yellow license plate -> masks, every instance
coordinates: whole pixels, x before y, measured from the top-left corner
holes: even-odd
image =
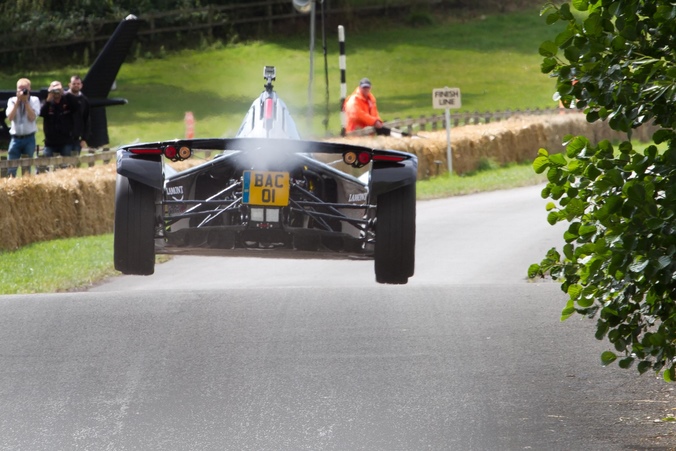
[[[289,202],[289,173],[285,172],[255,171],[245,171],[243,174],[243,203],[246,204],[262,206],[287,206]]]

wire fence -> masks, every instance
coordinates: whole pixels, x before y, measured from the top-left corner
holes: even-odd
[[[287,29],[297,29],[298,21],[309,20],[307,16],[295,10],[290,0],[260,0],[226,5],[209,5],[198,8],[145,13],[138,15],[139,19],[148,23],[138,33],[145,43],[161,42],[167,44],[185,42],[185,37],[202,33],[212,37],[218,35],[222,40],[234,35],[256,38],[273,33],[277,24]],[[52,29],[21,31],[23,30],[4,30],[0,35],[0,57],[13,61],[50,55],[56,49],[64,48],[68,54],[79,53],[85,58],[108,40],[119,20],[83,18],[79,21],[68,25],[75,31],[62,38]],[[362,4],[346,5],[330,0],[325,0],[324,13],[327,17],[338,17],[345,20],[365,14],[376,14],[383,16],[402,13],[421,6],[438,7],[443,4],[440,0],[417,0],[413,6],[410,2],[398,0],[385,0],[377,4],[366,5]]]
[[[528,108],[523,110],[517,109],[513,110],[509,109],[503,111],[499,110],[491,112],[468,112],[450,113],[451,126],[457,126],[496,122],[504,120],[516,116],[536,116],[556,114],[561,114],[580,113],[576,109],[548,108],[542,109],[538,108],[530,109]],[[385,127],[396,129],[413,135],[419,131],[434,131],[446,128],[446,120],[444,114],[437,114],[428,116],[422,115],[418,117],[396,118],[391,121],[383,123]],[[368,127],[363,129],[357,130],[347,133],[348,136],[363,136],[373,133],[373,127]]]

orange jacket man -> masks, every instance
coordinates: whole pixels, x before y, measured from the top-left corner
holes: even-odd
[[[359,85],[345,103],[346,123],[346,133],[369,126],[379,129],[383,127],[383,122],[378,113],[375,96],[371,93],[371,83],[367,77],[360,80]]]

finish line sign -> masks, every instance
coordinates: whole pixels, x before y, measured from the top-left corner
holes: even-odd
[[[461,94],[459,88],[452,88],[444,87],[446,88],[433,89],[433,108],[438,109],[454,109],[461,108]]]
[[[452,155],[450,131],[451,126],[450,113],[450,109],[457,109],[461,107],[461,96],[459,88],[451,88],[446,87],[439,89],[433,89],[433,107],[436,109],[445,109],[445,119],[447,134],[447,161],[449,174],[453,173],[452,164]]]

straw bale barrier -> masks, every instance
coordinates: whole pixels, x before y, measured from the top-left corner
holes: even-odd
[[[112,231],[114,216],[115,166],[111,164],[87,169],[69,169],[27,177],[0,179],[0,250],[13,250],[31,243],[69,237],[103,234]]]
[[[108,233],[112,232],[114,217],[115,165],[110,164],[91,168],[63,170],[36,176],[0,180],[0,251],[12,250],[34,242],[60,238]],[[562,150],[561,140],[566,134],[585,135],[595,142],[605,139],[622,139],[621,135],[613,131],[604,123],[588,124],[582,114],[514,117],[501,122],[453,127],[451,137],[454,172],[459,174],[475,170],[484,158],[501,164],[532,161],[542,146],[553,152]],[[419,160],[419,179],[436,174],[437,166],[444,171],[447,167],[446,158],[447,148],[446,130],[432,132],[420,132],[422,139],[383,137],[358,137],[332,138],[327,141],[355,144],[376,148],[401,150],[416,154]],[[199,164],[204,160],[194,159],[177,165],[177,170],[186,169],[190,163]],[[647,140],[651,130],[637,131],[636,136]]]
[[[540,116],[515,116],[503,121],[485,124],[477,124],[451,128],[452,168],[454,173],[461,174],[473,171],[480,167],[482,161],[489,160],[502,165],[514,162],[530,162],[536,157],[539,149],[544,147],[551,152],[563,151],[562,140],[566,134],[587,136],[592,142],[598,142],[604,139],[616,140],[623,139],[622,134],[612,131],[605,122],[587,123],[584,114],[571,113]],[[420,138],[400,138],[377,136],[334,138],[329,141],[361,145],[382,149],[391,149],[405,151],[415,154],[419,161],[418,178],[423,179],[437,174],[437,166],[443,172],[447,171],[447,133],[445,129],[438,131],[417,133]],[[639,130],[633,135],[638,138],[649,139],[650,130]]]

